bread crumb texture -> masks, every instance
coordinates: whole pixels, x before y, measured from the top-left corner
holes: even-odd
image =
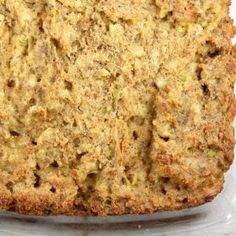
[[[176,0],[0,0],[0,208],[28,215],[105,215],[138,214],[185,208],[205,203],[211,200],[222,190],[225,174],[233,160],[233,129],[231,124],[235,113],[235,104],[233,87],[236,77],[236,58],[235,49],[231,44],[231,39],[235,32],[232,22],[228,15],[229,0],[212,1]]]

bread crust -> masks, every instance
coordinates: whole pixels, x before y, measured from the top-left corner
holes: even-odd
[[[164,1],[135,0],[129,2],[122,0],[101,1],[97,4],[92,0],[40,1],[36,0],[0,1],[0,75],[0,182],[0,209],[27,215],[105,216],[110,215],[141,214],[177,210],[196,206],[212,201],[223,189],[224,175],[232,163],[234,143],[232,122],[236,112],[236,106],[233,88],[236,76],[236,49],[231,44],[231,38],[236,32],[229,15],[230,0],[213,1],[207,0],[203,3],[192,1]]]

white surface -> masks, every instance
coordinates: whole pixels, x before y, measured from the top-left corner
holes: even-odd
[[[132,217],[128,216],[122,217],[94,218],[42,218],[39,220],[27,218],[23,219],[14,215],[13,217],[5,215],[0,216],[0,236],[17,235],[15,236],[32,235],[48,235],[67,236],[80,235],[101,236],[112,235],[110,236],[127,235],[148,236],[171,235],[186,236],[184,235],[197,236],[236,236],[236,160],[235,162],[228,174],[227,174],[225,187],[223,192],[211,203],[195,208],[172,213],[163,213],[146,216],[138,216]],[[76,223],[88,223],[86,222],[97,223],[107,222],[106,226],[101,225],[94,230],[87,230],[83,225],[83,229]],[[135,227],[132,229],[128,227],[122,230],[112,229],[103,229],[108,225],[119,226],[117,225],[122,222],[129,222],[127,225]],[[236,17],[236,0],[232,0],[231,16]],[[145,224],[141,223],[142,227],[138,228],[139,223],[132,223],[133,220],[140,221],[149,221]],[[236,37],[234,41],[236,44]]]

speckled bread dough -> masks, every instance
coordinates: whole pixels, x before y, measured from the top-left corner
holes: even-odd
[[[185,208],[202,204],[211,200],[223,189],[224,173],[228,170],[233,159],[233,129],[231,124],[235,113],[235,103],[233,87],[236,77],[236,50],[230,43],[235,30],[228,14],[229,0],[198,0],[98,0],[0,0],[0,209],[32,215],[79,215],[136,214]]]

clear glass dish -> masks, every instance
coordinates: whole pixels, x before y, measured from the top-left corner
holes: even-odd
[[[68,236],[77,235],[89,235],[104,236],[109,235],[113,236],[120,235],[154,236],[167,235],[184,235],[197,236],[201,235],[228,236],[236,236],[236,159],[227,175],[224,189],[222,193],[218,195],[214,201],[205,205],[189,209],[172,212],[164,212],[155,214],[136,216],[132,215],[122,216],[96,217],[65,217],[61,216],[53,217],[27,217],[12,213],[4,212],[0,213],[0,236],[15,235],[46,235]],[[231,16],[236,18],[236,0],[232,0]],[[236,128],[236,119],[234,125]],[[234,41],[236,44],[236,37]]]

